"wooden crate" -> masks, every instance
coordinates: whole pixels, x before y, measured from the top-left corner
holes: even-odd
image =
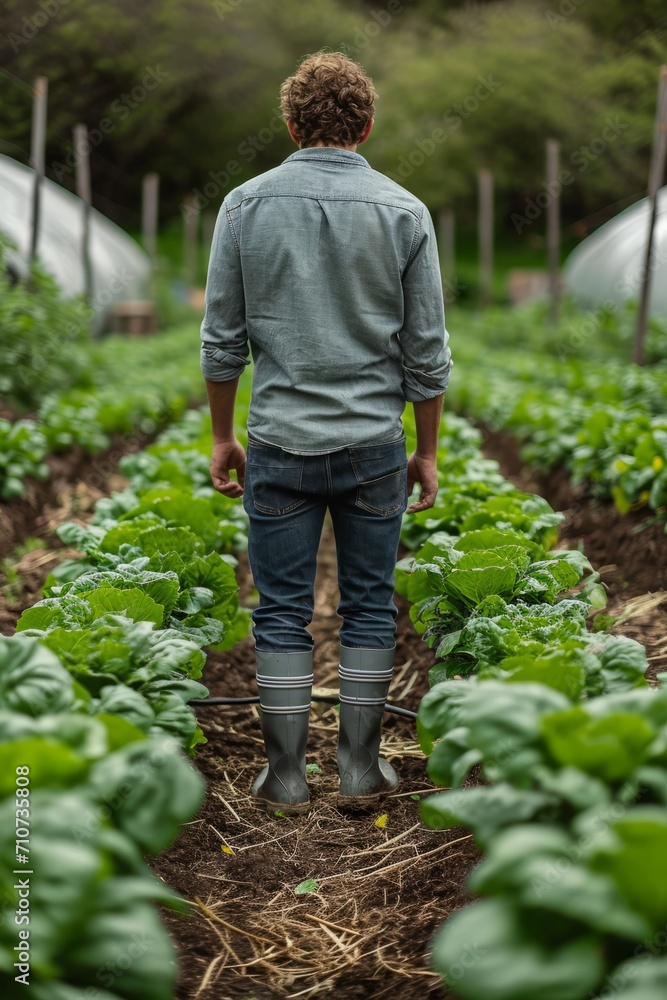
[[[143,335],[155,333],[157,326],[157,317],[155,303],[150,300],[131,300],[116,303],[110,313],[109,322],[109,330],[114,332],[127,333],[133,335]]]
[[[509,271],[507,280],[508,284],[508,291],[510,302],[514,305],[518,305],[524,302],[547,298],[549,294],[549,279],[546,271],[534,269],[514,269]]]

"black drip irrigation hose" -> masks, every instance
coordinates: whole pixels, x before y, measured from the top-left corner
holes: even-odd
[[[260,700],[259,696],[245,696],[243,697],[212,697],[200,699],[192,699],[187,703],[191,706],[237,705],[252,704],[258,704]],[[417,713],[393,704],[386,702],[383,710],[398,715],[414,719],[417,719]],[[339,704],[339,699],[333,696],[314,696],[311,700],[331,704]]]

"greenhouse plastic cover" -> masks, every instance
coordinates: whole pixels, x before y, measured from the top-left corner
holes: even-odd
[[[103,330],[110,310],[114,303],[146,297],[150,276],[149,258],[133,239],[101,213],[91,208],[89,238],[92,279],[92,304],[96,315],[95,325],[97,333]],[[56,183],[44,178],[41,186],[40,221],[37,256],[44,269],[55,278],[66,296],[84,292],[85,282],[82,255],[83,201]],[[7,255],[7,264],[19,277],[27,274],[29,266],[34,170],[7,156],[0,154],[0,229],[18,248]]]
[[[619,305],[629,299],[639,300],[645,264],[645,256],[649,222],[649,200],[645,198],[622,212],[586,238],[570,255],[565,263],[563,276],[566,290],[584,308],[594,308],[606,301]],[[655,267],[651,274],[650,314],[667,316],[667,187],[663,187],[658,193],[653,246]]]

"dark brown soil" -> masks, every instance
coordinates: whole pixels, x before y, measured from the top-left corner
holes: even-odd
[[[0,635],[14,635],[18,619],[24,610],[30,607],[41,599],[44,582],[55,565],[67,558],[79,556],[77,552],[60,546],[52,548],[38,548],[26,553],[6,572],[0,571]],[[54,537],[54,546],[59,541]]]
[[[0,503],[0,634],[12,635],[21,612],[40,599],[42,586],[49,572],[59,562],[76,554],[65,548],[55,533],[57,526],[70,519],[86,520],[91,517],[98,499],[127,485],[127,481],[117,471],[121,457],[145,447],[156,436],[136,433],[114,436],[112,446],[96,456],[91,456],[78,447],[70,449],[65,454],[50,456],[51,477],[44,484],[29,478],[26,482],[26,492],[22,497],[9,503]],[[17,555],[17,549],[29,539],[42,546]]]
[[[307,818],[270,817],[253,807],[248,787],[265,762],[257,709],[215,707],[198,709],[198,719],[210,742],[197,755],[197,765],[208,781],[208,799],[199,817],[185,828],[178,842],[151,864],[160,876],[188,899],[200,901],[193,917],[166,914],[182,962],[177,998],[237,1000],[324,996],[357,997],[444,998],[449,995],[429,966],[426,953],[433,933],[447,915],[470,901],[464,882],[480,856],[465,830],[433,831],[419,821],[419,799],[434,786],[425,775],[426,761],[417,744],[413,720],[386,714],[383,732],[383,753],[400,772],[402,786],[373,813],[352,815],[338,810],[335,803],[337,714],[331,705],[312,710],[308,760],[322,769],[310,777],[313,808]],[[316,642],[315,687],[337,687],[338,652],[334,547],[331,533],[326,527],[320,552],[315,619],[311,628]],[[426,689],[433,655],[413,629],[405,603],[399,598],[396,669],[390,700],[415,711]],[[227,654],[210,654],[205,679],[213,695],[256,695],[252,642],[249,638]],[[317,891],[296,896],[295,887],[307,878],[317,881]],[[251,586],[247,566],[239,567],[243,593]],[[385,827],[374,826],[381,814],[387,814]]]
[[[47,463],[51,469],[51,477],[45,482],[27,478],[25,494],[15,500],[0,504],[0,560],[10,555],[26,537],[36,537],[50,540],[54,529],[59,522],[59,512],[64,508],[70,509],[66,517],[77,516],[79,510],[86,511],[90,502],[116,488],[112,479],[123,456],[145,447],[156,436],[137,432],[115,435],[109,448],[93,457],[78,446],[70,448],[65,454],[48,456]]]
[[[4,401],[0,400],[0,419],[3,419],[13,423],[18,419],[14,412]]]

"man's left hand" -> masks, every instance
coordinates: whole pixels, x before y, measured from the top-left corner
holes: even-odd
[[[229,441],[221,442],[214,444],[210,469],[211,477],[214,488],[219,492],[231,498],[239,498],[243,493],[246,459],[245,450],[236,438]],[[231,470],[237,471],[237,481],[232,480],[229,474]]]
[[[428,509],[434,506],[438,490],[438,482],[437,459],[436,455],[430,456],[419,455],[416,451],[408,460],[408,494],[410,495],[416,483],[420,485],[420,495],[419,500],[412,503],[407,509],[408,514],[414,513]]]

